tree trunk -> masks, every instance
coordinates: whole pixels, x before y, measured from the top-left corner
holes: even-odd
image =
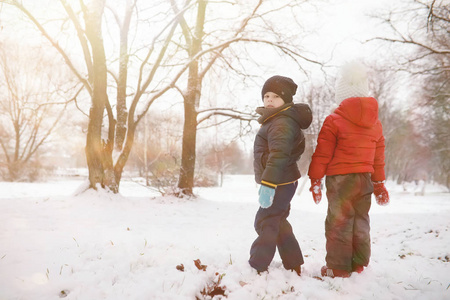
[[[183,131],[181,164],[179,181],[178,184],[181,194],[190,196],[193,195],[194,177],[195,170],[196,152],[197,114],[195,107],[195,91],[191,91],[191,95],[186,96],[184,103],[185,117]]]
[[[85,10],[86,35],[90,42],[92,51],[93,68],[92,87],[92,105],[90,110],[88,128],[85,151],[89,173],[90,188],[97,189],[99,183],[102,188],[109,187],[113,192],[117,192],[118,186],[115,180],[113,169],[112,154],[109,141],[103,142],[101,138],[103,115],[108,100],[107,93],[107,75],[106,60],[101,30],[101,24],[104,7],[104,0],[93,7],[92,11]],[[115,126],[110,122],[110,126]]]
[[[131,19],[133,8],[133,6],[128,2],[123,22],[120,26],[120,43],[119,66],[119,73],[117,85],[117,117],[116,136],[115,141],[117,150],[122,150],[123,144],[125,140],[125,136],[127,132],[127,121],[128,115],[126,101],[127,96],[126,93],[127,88],[128,68],[128,63],[129,59],[128,52],[128,36]]]
[[[122,173],[131,152],[134,142],[136,127],[137,124],[132,121],[130,117],[129,116],[128,124],[128,128],[125,142],[123,148],[119,157],[115,165],[114,170],[115,182],[120,183]]]
[[[193,196],[194,176],[195,172],[196,152],[197,115],[197,109],[201,94],[201,79],[199,75],[199,64],[197,59],[193,59],[201,50],[202,39],[204,34],[203,28],[205,19],[206,1],[200,0],[198,4],[197,19],[194,35],[190,36],[186,36],[186,40],[189,45],[189,56],[191,60],[189,67],[188,86],[186,95],[184,97],[184,122],[182,144],[182,148],[181,165],[178,186],[180,190],[180,196],[184,195]]]

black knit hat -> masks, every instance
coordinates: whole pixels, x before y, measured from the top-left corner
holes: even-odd
[[[270,78],[264,83],[261,94],[264,101],[264,95],[268,92],[272,92],[278,95],[283,99],[285,103],[290,103],[293,99],[293,95],[295,95],[297,88],[297,84],[290,78],[282,76],[277,75]]]

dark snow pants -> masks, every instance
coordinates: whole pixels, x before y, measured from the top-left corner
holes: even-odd
[[[353,174],[327,176],[326,181],[328,205],[328,210],[325,225],[326,247],[327,254],[326,261],[328,267],[334,269],[345,270],[351,272],[355,266],[367,266],[369,262],[371,252],[370,239],[370,225],[369,212],[371,205],[371,195],[373,191],[373,186],[370,173],[355,173]]]
[[[258,236],[251,246],[249,264],[255,269],[260,272],[267,270],[275,254],[277,247],[283,264],[286,269],[293,269],[298,267],[304,263],[302,253],[299,244],[295,237],[290,224],[287,220],[290,210],[290,203],[295,193],[297,186],[297,182],[291,184],[278,186],[275,193],[273,203],[269,208],[264,209],[260,207],[256,215],[254,226]]]

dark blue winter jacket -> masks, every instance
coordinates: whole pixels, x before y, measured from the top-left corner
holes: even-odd
[[[254,165],[255,179],[257,183],[273,187],[294,182],[300,178],[301,176],[297,166],[297,162],[304,150],[305,146],[305,140],[301,129],[307,129],[312,121],[312,113],[308,105],[300,103],[296,104],[289,103],[277,108],[271,108],[257,107],[256,112],[261,115],[258,121],[262,125],[255,138],[254,145]]]

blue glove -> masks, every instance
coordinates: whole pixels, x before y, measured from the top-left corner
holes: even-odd
[[[267,208],[271,206],[272,205],[275,192],[275,189],[273,188],[268,187],[262,184],[259,190],[259,202],[261,207],[263,208]]]

